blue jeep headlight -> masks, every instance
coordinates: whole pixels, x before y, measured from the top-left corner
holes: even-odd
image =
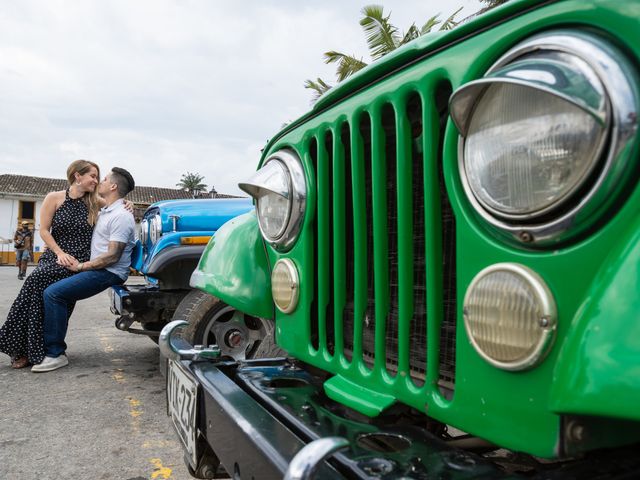
[[[147,242],[148,238],[149,228],[149,224],[148,220],[145,218],[141,221],[140,225],[140,229],[139,238],[142,245],[145,246]]]
[[[268,158],[263,165],[248,181],[239,184],[240,188],[255,199],[258,219],[261,232],[266,241],[279,250],[286,250],[292,246],[298,235],[304,214],[306,199],[306,189],[302,164],[296,154],[290,150],[281,150]]]
[[[149,219],[149,237],[152,244],[155,244],[162,235],[162,224],[161,215],[157,214]]]

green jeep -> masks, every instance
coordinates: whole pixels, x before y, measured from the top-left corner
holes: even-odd
[[[504,478],[636,478],[640,473],[640,168],[638,125],[640,57],[640,0],[598,0],[516,1],[507,3],[447,32],[421,38],[380,60],[325,94],[308,114],[284,128],[266,145],[257,173],[239,186],[255,199],[256,210],[222,226],[205,251],[190,283],[247,314],[276,320],[276,342],[290,357],[238,362],[219,357],[217,348],[190,349],[175,335],[182,322],[172,323],[163,333],[163,351],[172,358],[168,383],[169,412],[183,441],[192,473],[199,478],[214,478],[221,466],[234,478]]]

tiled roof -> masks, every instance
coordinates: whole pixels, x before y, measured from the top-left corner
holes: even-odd
[[[56,179],[18,175],[4,174],[0,176],[0,193],[9,194],[19,194],[33,196],[44,197],[48,192],[61,190],[65,189],[67,185],[67,181],[63,179]]]
[[[64,179],[58,179],[28,176],[22,175],[0,174],[0,195],[4,194],[8,194],[30,196],[43,198],[48,192],[62,190],[67,187],[67,181]],[[191,198],[190,194],[183,190],[159,187],[141,186],[138,186],[126,197],[136,204],[150,205],[150,204],[160,200],[181,199]],[[232,195],[216,193],[214,198],[239,198]],[[212,198],[212,195],[208,193],[203,193],[196,198]]]

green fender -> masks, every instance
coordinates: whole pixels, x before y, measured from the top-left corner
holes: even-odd
[[[255,211],[234,218],[222,226],[210,240],[201,257],[197,268],[191,276],[190,285],[214,296],[235,308],[247,314],[264,318],[274,318],[274,306],[271,293],[270,271],[263,241],[259,229]]]
[[[553,383],[550,394],[550,406],[554,412],[613,417],[640,420],[640,304],[640,230],[637,219],[628,231],[633,232],[620,248],[614,250],[605,261],[605,267],[592,287],[582,307],[575,317],[556,364]]]

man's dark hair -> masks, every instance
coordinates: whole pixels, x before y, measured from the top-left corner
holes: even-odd
[[[122,168],[118,167],[114,167],[111,171],[111,178],[112,182],[116,184],[119,193],[121,197],[124,197],[135,188],[135,183],[133,178],[131,174],[126,170]]]

